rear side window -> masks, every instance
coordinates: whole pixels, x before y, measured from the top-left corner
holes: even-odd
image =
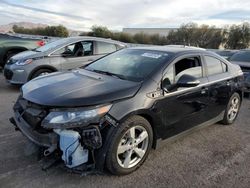
[[[82,43],[84,51],[84,56],[93,55],[93,42],[91,41],[83,41]]]
[[[114,44],[103,42],[97,42],[97,54],[104,54],[111,53],[117,50],[116,45]]]
[[[222,73],[227,72],[227,65],[220,60],[216,58],[209,56],[204,56],[207,66],[208,73],[209,77],[210,75],[214,75]]]

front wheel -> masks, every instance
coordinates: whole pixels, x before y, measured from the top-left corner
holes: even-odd
[[[54,71],[51,70],[49,69],[40,69],[34,73],[31,77],[31,79],[33,79],[39,76],[43,76],[48,74]]]
[[[153,140],[153,134],[152,129],[150,124],[147,120],[140,116],[133,116],[125,121],[125,122],[119,125],[119,126],[115,131],[113,135],[110,147],[107,153],[106,166],[111,173],[118,175],[123,175],[128,174],[134,171],[141,166],[146,159],[152,146]]]
[[[225,112],[224,117],[222,121],[223,124],[228,125],[232,124],[235,120],[238,115],[240,108],[241,102],[241,98],[239,94],[238,93],[234,93],[231,97],[229,101]]]

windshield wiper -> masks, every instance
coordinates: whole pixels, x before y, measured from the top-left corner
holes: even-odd
[[[106,71],[97,70],[93,69],[89,70],[97,73],[98,73],[107,75],[115,77],[121,79],[126,80],[126,78],[124,76],[117,74]]]

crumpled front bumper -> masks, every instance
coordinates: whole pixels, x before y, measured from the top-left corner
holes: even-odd
[[[101,148],[103,144],[102,141],[103,139],[101,134],[99,125],[91,125],[78,130],[70,129],[46,129],[40,125],[41,121],[45,117],[47,112],[45,108],[27,101],[20,96],[14,106],[14,117],[11,118],[10,121],[15,127],[17,129],[21,131],[23,135],[29,139],[30,141],[44,149],[43,156],[47,157],[49,155],[53,153],[56,158],[60,155],[66,166],[71,169],[77,169],[83,171],[90,169],[93,170],[97,168],[99,169],[103,169],[103,164],[101,163],[95,164],[96,157],[101,158],[105,157],[105,155],[99,153],[99,149],[105,151]],[[94,159],[89,161],[88,162],[89,157]]]
[[[58,142],[58,136],[57,134],[53,132],[44,134],[42,134],[34,130],[33,129],[22,117],[21,114],[15,111],[15,114],[11,122],[17,128],[30,140],[39,146],[48,147],[56,146]]]

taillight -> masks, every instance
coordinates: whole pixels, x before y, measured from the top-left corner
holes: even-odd
[[[42,39],[41,41],[37,41],[37,45],[40,46],[44,46],[45,44],[45,43]]]

